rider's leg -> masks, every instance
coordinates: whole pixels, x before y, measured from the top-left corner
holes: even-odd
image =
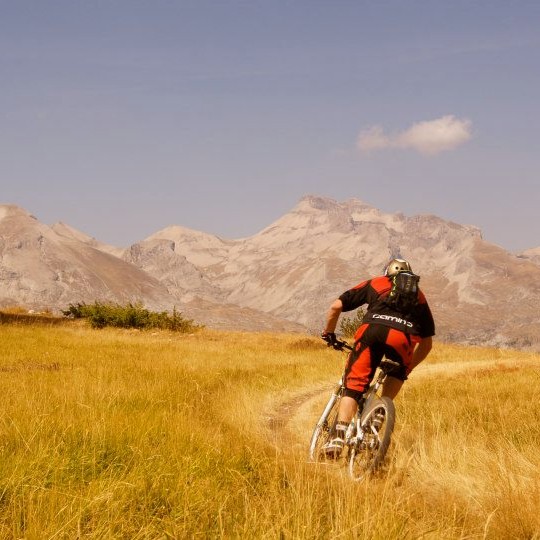
[[[341,403],[340,411],[343,415],[343,419],[352,419],[356,411],[356,404],[361,403],[363,394],[368,388],[372,380],[376,370],[384,354],[384,346],[389,328],[380,325],[372,324],[363,324],[358,330],[355,336],[355,344],[348,361],[345,372],[345,393]]]
[[[337,421],[335,426],[330,434],[330,440],[323,446],[323,450],[327,458],[336,459],[340,457],[345,443],[346,432],[351,421],[358,407],[357,400],[351,396],[344,395],[341,399],[339,406]]]
[[[339,405],[337,421],[333,430],[330,434],[330,440],[324,445],[323,450],[328,458],[336,459],[340,457],[345,443],[347,429],[358,407],[356,399],[345,395],[342,397]]]
[[[371,371],[371,356],[369,346],[357,341],[354,348],[348,360],[345,372],[345,391],[339,405],[337,419],[337,423],[333,431],[330,435],[330,439],[323,447],[323,451],[328,458],[335,459],[341,455],[345,442],[346,430],[358,409],[358,404],[362,401],[363,391],[369,384],[369,375]]]
[[[383,384],[382,395],[388,397],[393,400],[396,396],[400,390],[402,386],[404,381],[391,376],[388,376]]]
[[[385,344],[385,353],[386,357],[400,364],[400,368],[391,372],[393,374],[388,376],[383,384],[382,395],[388,397],[393,400],[400,390],[409,373],[411,364],[414,347],[414,343],[410,335],[398,330],[392,329],[388,332]]]
[[[358,408],[357,400],[352,397],[346,395],[342,397],[339,407],[338,416],[338,422],[341,422],[349,424],[354,416]]]
[[[345,393],[341,400],[338,415],[338,422],[350,423],[357,411],[359,404],[362,404],[363,396],[364,391],[368,388],[376,369],[382,357],[383,352],[378,341],[380,338],[380,333],[379,329],[384,327],[366,324],[361,326],[355,337],[357,339],[354,349],[349,358],[345,373]],[[358,341],[361,336],[362,341]]]

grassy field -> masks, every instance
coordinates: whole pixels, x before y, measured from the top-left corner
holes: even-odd
[[[210,538],[507,539],[540,539],[540,355],[438,344],[429,359],[411,377],[396,401],[398,421],[385,475],[360,484],[352,484],[339,469],[305,463],[310,432],[330,388],[342,370],[343,356],[324,347],[316,339],[303,336],[213,332],[205,329],[192,335],[121,330],[94,330],[76,324],[62,326],[0,325],[2,353],[0,360],[0,538],[50,539],[55,538]]]

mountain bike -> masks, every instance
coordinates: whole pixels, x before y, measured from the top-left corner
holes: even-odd
[[[345,438],[345,444],[340,459],[347,463],[350,477],[356,481],[360,481],[380,469],[388,449],[395,422],[395,408],[392,400],[384,396],[380,396],[378,392],[387,376],[394,370],[399,367],[398,363],[385,358],[381,362],[377,374],[369,388],[364,395],[363,403],[348,427]],[[340,402],[345,390],[345,378],[344,373],[335,387],[315,427],[311,439],[309,453],[310,461],[326,461],[322,447],[334,436]],[[345,350],[352,351],[352,347],[345,342],[339,341],[332,345],[337,350]]]

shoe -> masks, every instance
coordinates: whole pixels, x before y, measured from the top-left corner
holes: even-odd
[[[338,459],[340,456],[344,447],[344,439],[340,437],[335,437],[324,445],[323,444],[322,451],[326,458]]]

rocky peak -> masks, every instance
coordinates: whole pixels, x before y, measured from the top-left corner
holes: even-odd
[[[24,209],[12,204],[5,204],[0,206],[0,221],[8,218],[15,219],[30,219],[36,221],[38,220],[35,217],[29,213]]]
[[[536,247],[538,248],[531,248],[526,250],[519,254],[518,255],[519,258],[525,259],[535,263],[536,264],[540,264],[540,247]]]
[[[237,243],[234,241],[224,240],[217,236],[180,226],[175,225],[164,228],[149,237],[143,242],[150,242],[160,240],[168,240],[174,243],[173,249],[175,253],[184,257],[192,263],[202,267],[210,266],[221,262],[226,258],[230,248]]]
[[[309,212],[313,210],[318,211],[329,211],[339,206],[338,202],[330,198],[312,195],[308,195],[303,197],[302,197],[298,204],[293,208],[292,212]]]
[[[15,205],[4,205],[0,207],[0,236],[2,247],[4,254],[14,249],[22,249],[28,247],[40,249],[46,244],[58,244],[58,236],[51,228],[44,224],[39,222],[36,217],[25,210]]]

